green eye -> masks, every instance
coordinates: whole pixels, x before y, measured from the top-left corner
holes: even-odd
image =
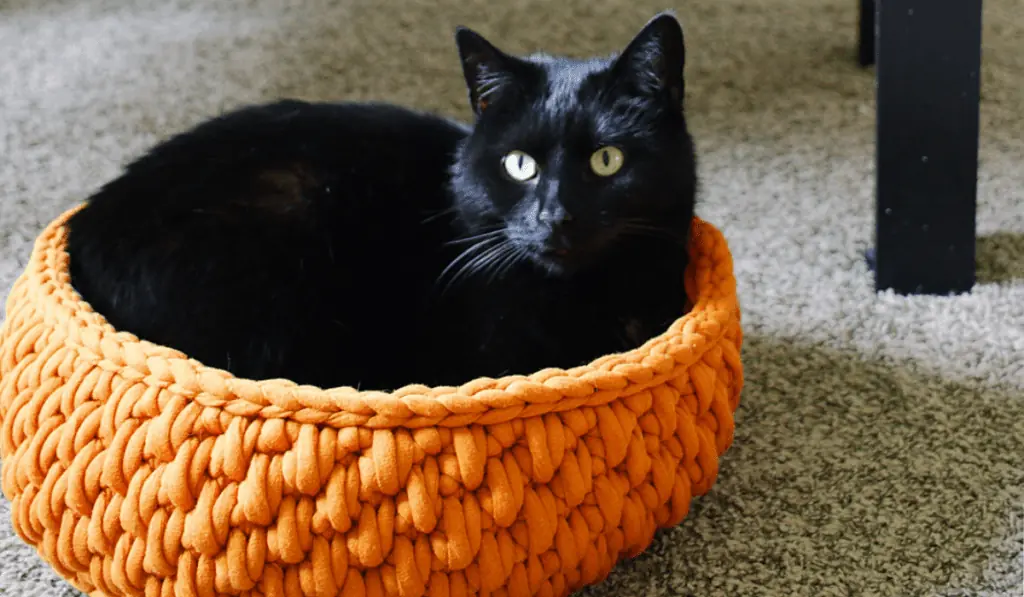
[[[530,155],[518,150],[514,150],[506,155],[502,160],[503,167],[509,176],[514,180],[520,182],[525,182],[537,176],[538,168],[536,161]]]
[[[605,177],[613,175],[620,170],[624,162],[624,155],[621,150],[613,146],[606,146],[599,149],[593,153],[590,159],[590,166],[593,172],[599,176]]]

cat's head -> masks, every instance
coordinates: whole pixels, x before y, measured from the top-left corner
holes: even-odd
[[[682,29],[673,15],[664,12],[647,23],[620,54],[607,58],[577,59],[539,55],[513,58],[471,30],[459,27],[455,37],[477,124],[459,150],[452,168],[452,184],[458,212],[472,235],[490,234],[488,243],[505,242],[550,274],[559,275],[600,263],[602,256],[626,244],[642,242],[680,242],[686,235],[693,215],[696,178],[693,148],[683,111],[685,49]]]

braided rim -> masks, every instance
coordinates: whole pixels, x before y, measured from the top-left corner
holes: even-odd
[[[239,416],[284,419],[339,428],[356,426],[374,428],[487,425],[604,404],[641,392],[678,376],[717,345],[738,374],[729,403],[735,408],[743,383],[739,355],[742,333],[731,255],[723,234],[711,224],[695,216],[692,223],[689,250],[691,258],[685,279],[688,296],[697,297],[690,312],[675,321],[667,330],[632,351],[610,354],[573,369],[548,368],[528,375],[477,378],[459,386],[430,386],[413,384],[388,392],[341,387],[324,389],[281,379],[255,380],[236,377],[223,370],[208,367],[178,351],[142,340],[130,333],[117,331],[78,294],[70,284],[65,223],[83,204],[58,215],[39,235],[25,270],[16,281],[7,300],[7,319],[0,331],[0,342],[6,342],[14,327],[44,323],[43,328],[62,335],[64,344],[106,372],[153,387],[167,389],[203,406]]]

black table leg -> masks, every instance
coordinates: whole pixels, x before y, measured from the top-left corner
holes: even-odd
[[[858,52],[858,59],[861,66],[869,66],[875,64],[876,50],[876,33],[875,28],[876,6],[876,0],[859,0],[860,4],[859,21]]]
[[[891,289],[901,294],[950,294],[970,291],[975,281],[975,256],[982,6],[981,0],[884,0],[877,2],[877,70],[876,227],[874,264],[877,290]]]

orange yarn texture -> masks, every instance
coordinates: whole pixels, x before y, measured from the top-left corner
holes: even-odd
[[[730,446],[742,384],[740,315],[730,254],[721,232],[700,219],[694,219],[687,286],[694,308],[664,333],[631,352],[606,356],[582,367],[471,381],[459,387],[409,386],[390,393],[300,386],[285,380],[240,379],[113,328],[84,302],[69,284],[64,225],[71,211],[51,223],[38,238],[28,265],[10,293],[0,337],[0,449],[3,491],[12,504],[13,527],[55,570],[80,589],[95,595],[198,596],[229,595],[383,597],[562,596],[604,578],[621,558],[634,556],[650,545],[656,529],[676,525],[686,516],[692,497],[706,493],[717,477],[719,456]]]

